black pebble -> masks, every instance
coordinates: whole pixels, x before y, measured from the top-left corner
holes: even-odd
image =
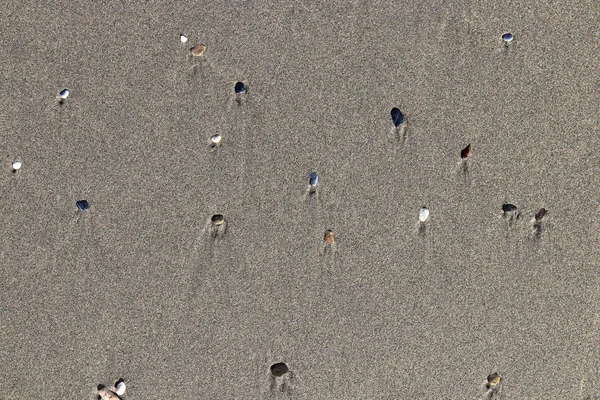
[[[220,214],[216,214],[211,217],[211,222],[214,226],[218,226],[223,224],[224,222],[224,216]]]
[[[84,200],[83,200],[76,201],[76,203],[77,208],[81,211],[84,211],[88,209],[89,208],[89,204],[88,201]]]
[[[535,216],[535,220],[538,222],[547,214],[547,210],[545,208],[541,208]]]
[[[391,117],[393,121],[395,127],[398,127],[402,125],[404,121],[404,116],[402,112],[397,108],[393,108],[391,111]]]
[[[515,205],[508,203],[504,204],[503,203],[502,209],[504,213],[512,212],[517,210],[517,208]]]
[[[280,377],[286,373],[287,373],[289,369],[285,363],[276,363],[271,366],[271,373],[276,377]]]
[[[237,82],[235,85],[234,89],[236,94],[241,94],[246,93],[246,87],[244,83],[242,82]]]

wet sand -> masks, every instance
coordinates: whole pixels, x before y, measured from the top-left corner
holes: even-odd
[[[598,266],[600,176],[598,112],[598,5],[581,0],[570,2],[499,3],[395,2],[256,2],[167,2],[55,3],[20,2],[3,5],[0,125],[1,184],[0,289],[0,399],[94,399],[98,383],[109,386],[120,377],[127,383],[126,399],[486,399],[581,399],[598,397],[600,276]],[[403,111],[405,123],[396,129],[389,113],[394,106]],[[284,361],[290,370],[278,378],[271,375],[271,365]],[[503,378],[492,394],[485,386],[492,372]],[[315,193],[309,194],[309,173],[320,174]],[[542,207],[548,210],[536,231],[532,220]],[[204,55],[194,58],[189,49],[198,44],[207,46]],[[225,223],[217,228],[210,223],[213,214],[223,214]],[[518,206],[513,217],[502,213],[505,202]],[[55,96],[66,87],[71,93],[61,106]],[[75,201],[87,199],[90,209],[78,212]],[[247,84],[246,94],[233,93],[237,81]],[[515,40],[505,47],[501,35],[512,31]],[[419,210],[425,205],[431,213],[420,225]],[[473,145],[467,162],[461,160],[461,149]],[[326,230],[334,232],[335,243],[323,242]],[[18,158],[23,167],[13,174],[10,164]],[[211,148],[211,135],[223,137],[219,145]]]

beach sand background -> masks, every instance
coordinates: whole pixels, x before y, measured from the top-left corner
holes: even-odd
[[[503,377],[496,399],[600,399],[599,370],[600,265],[598,84],[600,5],[588,0],[567,2],[368,1],[98,2],[6,2],[2,5],[0,105],[1,170],[0,395],[2,399],[94,399],[96,386],[124,378],[128,386],[125,399],[484,399],[486,376],[495,371]],[[399,107],[406,116],[405,138],[392,126],[390,108]],[[215,212],[226,216],[226,231],[213,238],[209,220]],[[542,206],[548,210],[540,237],[533,233],[531,218]],[[517,205],[522,217],[511,224],[500,208],[507,202]],[[291,372],[276,380],[269,373],[270,365],[285,361]],[[307,196],[309,172],[320,173],[316,196]],[[323,249],[323,235],[328,228],[336,232],[336,248]],[[419,229],[418,209],[425,205],[432,211],[424,231]],[[201,59],[190,57],[189,48],[200,42],[209,48]],[[473,145],[467,172],[461,167],[460,149]],[[237,80],[247,83],[248,93],[237,97],[232,88]],[[219,149],[210,149],[209,136],[218,133],[224,138]],[[55,96],[65,87],[72,93],[61,107]],[[91,209],[78,213],[74,201],[88,199]],[[500,37],[510,31],[516,39],[506,48]],[[10,164],[19,158],[24,166],[13,175]]]

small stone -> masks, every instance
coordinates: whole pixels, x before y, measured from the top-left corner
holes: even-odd
[[[327,243],[331,243],[329,244],[335,243],[335,236],[332,230],[327,230],[325,233],[324,237],[324,241]]]
[[[469,144],[462,150],[461,151],[461,158],[462,160],[466,160],[469,158],[471,151],[471,144]]]
[[[185,35],[181,34],[180,37],[180,38],[181,43],[185,43],[189,40],[188,39]]]
[[[276,377],[280,377],[287,373],[289,370],[288,366],[284,363],[275,363],[277,364],[273,364],[270,368],[272,375]]]
[[[77,208],[81,211],[84,211],[88,209],[89,208],[89,204],[88,201],[84,200],[83,200],[76,201],[76,203]]]
[[[537,222],[541,222],[542,218],[547,214],[547,210],[545,208],[541,208],[535,215],[535,221]]]
[[[494,374],[490,374],[487,379],[488,381],[488,386],[493,387],[497,386],[500,383],[501,379],[500,375],[497,373],[492,373]]]
[[[502,35],[502,40],[507,44],[512,41],[513,41],[514,37],[512,33],[506,33]]]
[[[216,146],[216,145],[220,144],[220,143],[222,139],[221,135],[217,134],[213,135],[212,135],[210,139],[212,144],[212,145]]]
[[[194,57],[198,57],[202,56],[205,52],[207,48],[206,46],[202,44],[198,44],[190,49],[191,53]]]
[[[15,171],[19,170],[22,167],[22,163],[19,161],[14,161],[12,164],[12,169]]]
[[[503,212],[506,213],[517,211],[517,207],[515,205],[508,203],[504,204],[503,203],[502,208]]]
[[[237,82],[235,85],[234,90],[236,94],[242,94],[246,93],[246,87],[244,83],[242,82]]]
[[[430,213],[428,209],[425,207],[421,207],[419,211],[419,219],[421,222],[425,222],[428,218]]]
[[[310,187],[314,189],[317,186],[319,178],[317,173],[315,172],[311,172],[309,178],[309,183]]]
[[[125,393],[126,389],[126,385],[123,379],[121,379],[115,383],[115,392],[118,396],[122,396]]]
[[[398,108],[394,107],[391,111],[391,117],[395,127],[398,127],[402,125],[404,121],[404,116],[403,114]]]
[[[64,100],[70,95],[70,91],[68,89],[64,89],[59,93],[59,97]]]
[[[102,400],[120,400],[118,396],[113,392],[107,388],[99,384],[98,389],[98,394]]]
[[[225,220],[223,215],[220,214],[216,214],[211,217],[211,222],[213,226],[219,226],[224,224]]]

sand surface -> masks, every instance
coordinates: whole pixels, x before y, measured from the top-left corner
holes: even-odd
[[[486,377],[496,371],[503,378],[494,399],[600,399],[600,251],[600,145],[599,116],[600,5],[592,1],[424,1],[123,2],[6,2],[1,5],[0,193],[0,399],[95,399],[97,385],[125,378],[129,399],[484,399]],[[534,233],[530,220],[541,207],[548,209],[540,236]],[[209,221],[214,213],[224,214],[227,228],[214,237]],[[503,203],[516,204],[522,217],[511,222],[501,214]],[[394,130],[390,108],[401,108],[407,125]],[[307,195],[308,176],[314,170],[321,176],[314,196]],[[269,367],[285,361],[290,371],[278,379],[271,376]],[[208,47],[203,57],[192,58],[188,48],[201,42]],[[329,229],[335,232],[336,246],[323,249],[323,234]],[[420,230],[418,211],[425,204],[432,214]],[[232,91],[237,80],[247,83],[248,93],[239,97]],[[472,153],[466,165],[461,164],[460,150],[472,142]],[[217,132],[223,139],[218,149],[210,148],[209,137]],[[91,209],[78,213],[74,201],[88,199]],[[65,87],[72,92],[62,106],[55,97]],[[506,48],[500,37],[510,31],[516,39]],[[9,167],[16,158],[24,164],[16,174]]]

